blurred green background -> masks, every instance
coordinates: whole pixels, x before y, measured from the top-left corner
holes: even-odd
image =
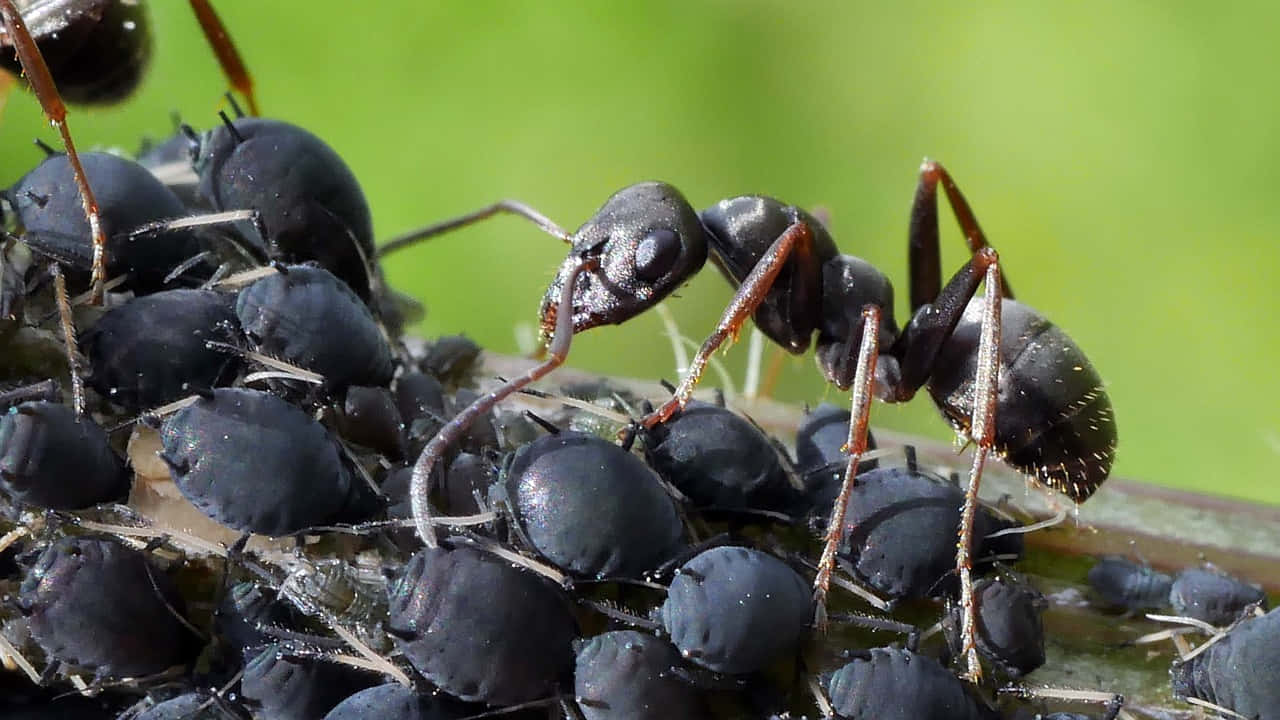
[[[1280,395],[1273,374],[1280,342],[1278,307],[1280,106],[1274,83],[1280,5],[1264,3],[826,3],[748,1],[611,3],[541,2],[353,2],[223,0],[216,4],[255,74],[263,112],[304,125],[332,143],[361,178],[382,238],[507,197],[523,199],[573,229],[616,189],[641,179],[674,182],[699,208],[731,195],[760,191],[803,206],[826,205],[840,246],[886,270],[899,289],[899,319],[905,319],[907,211],[922,156],[943,160],[967,194],[1020,296],[1070,332],[1099,368],[1115,404],[1121,439],[1116,474],[1172,486],[1280,504]],[[467,333],[488,348],[515,353],[564,248],[526,224],[506,217],[397,255],[387,270],[394,285],[430,306],[422,333]],[[185,2],[153,2],[155,66],[142,91],[120,108],[72,111],[71,124],[83,147],[110,145],[134,149],[142,135],[166,136],[173,109],[198,128],[213,124],[225,84]],[[576,339],[570,364],[609,373],[677,379],[658,316],[651,313],[622,327],[595,330]],[[31,138],[54,139],[30,96],[15,93],[0,127],[0,181],[8,185],[40,158]],[[702,339],[731,295],[726,283],[706,271],[669,304],[684,334]],[[951,434],[923,396],[905,406],[876,405],[872,423],[945,439]],[[822,384],[808,356],[784,361],[777,395],[796,402],[848,401]],[[944,209],[944,264],[950,272],[966,258],[963,243]],[[723,359],[738,384],[747,352],[744,341]]]

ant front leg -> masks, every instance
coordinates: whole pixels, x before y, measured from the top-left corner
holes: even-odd
[[[548,349],[548,358],[522,375],[507,382],[495,390],[478,398],[441,429],[424,448],[412,470],[410,492],[412,512],[417,532],[427,547],[438,548],[438,541],[431,523],[431,514],[429,505],[430,479],[435,466],[444,456],[449,447],[458,441],[474,421],[513,393],[545,376],[563,363],[569,352],[573,334],[573,293],[581,273],[597,268],[597,259],[588,259],[579,263],[570,274],[561,293],[555,331]]]
[[[840,492],[835,501],[824,538],[824,548],[820,558],[814,584],[815,624],[820,630],[826,627],[825,603],[840,544],[845,532],[845,518],[860,459],[867,448],[869,414],[876,363],[879,355],[880,308],[870,304],[862,310],[861,338],[857,359],[856,369],[851,391],[851,419],[847,446],[849,455]]]
[[[716,329],[704,342],[692,360],[687,373],[671,398],[640,421],[645,428],[651,428],[665,421],[689,402],[711,356],[728,339],[736,339],[746,319],[752,315],[773,287],[775,280],[793,253],[800,254],[812,253],[813,233],[805,222],[799,221],[790,226],[776,239],[740,286],[724,312]]]
[[[91,302],[95,305],[102,305],[107,263],[107,240],[102,226],[99,208],[76,150],[66,119],[66,109],[47,66],[21,15],[12,0],[0,0],[0,14],[28,82],[36,95],[47,118],[60,133],[82,202],[92,237],[93,250]]]

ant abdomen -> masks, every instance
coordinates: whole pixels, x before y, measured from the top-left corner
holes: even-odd
[[[1073,340],[1062,330],[1033,309],[1014,300],[1003,299],[1001,312],[1000,371],[994,449],[1013,467],[1079,502],[1086,501],[1107,477],[1113,463],[1117,437],[1111,401],[1096,370]],[[970,302],[959,324],[941,350],[927,388],[938,406],[956,429],[967,434],[972,413],[973,381],[975,377],[982,311],[980,298]]]

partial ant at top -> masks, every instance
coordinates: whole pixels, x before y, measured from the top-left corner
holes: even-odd
[[[520,215],[572,246],[540,305],[541,329],[551,357],[478,400],[432,438],[414,466],[412,498],[420,535],[430,545],[435,540],[426,519],[429,479],[435,465],[472,420],[518,389],[544,376],[565,360],[573,334],[599,325],[622,323],[658,303],[697,272],[709,257],[738,289],[714,332],[706,339],[672,399],[638,422],[648,429],[677,413],[688,401],[710,355],[752,315],[763,333],[793,353],[805,352],[815,332],[817,361],[827,381],[852,392],[849,457],[841,491],[830,519],[815,584],[817,620],[822,625],[826,592],[845,527],[844,516],[866,440],[871,397],[902,403],[924,387],[959,434],[976,445],[961,523],[956,566],[961,580],[962,640],[970,680],[980,677],[975,641],[971,545],[978,486],[987,455],[993,452],[1017,470],[1081,503],[1093,494],[1110,473],[1117,439],[1112,407],[1099,376],[1081,350],[1066,334],[1028,306],[1014,301],[1001,272],[997,252],[989,245],[963,195],[940,163],[924,161],[908,227],[911,318],[900,330],[894,318],[892,285],[883,273],[860,258],[840,254],[823,224],[804,211],[766,196],[744,196],[723,200],[699,214],[674,187],[655,181],[620,189],[572,235],[524,204],[506,200],[465,216],[433,225],[382,247],[382,254],[503,212]],[[941,183],[969,245],[971,257],[944,286],[942,282],[937,211],[937,185]]]
[[[67,112],[63,97],[77,104],[107,104],[117,102],[131,94],[140,81],[150,55],[150,32],[145,10],[141,3],[118,0],[35,0],[23,3],[13,0],[0,0],[0,31],[0,66],[13,71],[21,70],[51,124],[59,130],[73,173],[92,236],[92,303],[101,305],[107,273],[107,241],[98,204],[79,158],[66,120]],[[224,26],[207,0],[190,0],[190,5],[232,87],[244,95],[253,114],[258,113],[251,78]]]

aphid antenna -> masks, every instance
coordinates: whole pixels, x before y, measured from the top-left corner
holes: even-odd
[[[754,324],[749,333],[748,340],[747,363],[743,381],[742,396],[746,401],[755,401],[759,396],[761,366],[765,348],[765,337]]]
[[[377,498],[384,498],[385,494],[365,467],[348,442],[339,437],[336,437],[339,447],[346,458],[359,475]]]
[[[1150,620],[1157,622],[1170,623],[1192,627],[1200,630],[1211,636],[1215,636],[1222,632],[1222,630],[1205,621],[1196,618],[1184,616],[1177,616],[1149,613],[1144,616]]]
[[[147,574],[149,582],[153,590],[171,616],[175,618],[179,623],[204,645],[209,643],[210,639],[196,627],[165,599],[164,594],[155,578],[150,563],[144,563],[143,566]],[[154,540],[162,542],[168,538],[162,537]]]
[[[465,533],[457,536],[457,540],[487,552],[495,556],[527,569],[550,580],[558,586],[565,589],[572,589],[575,583],[569,576],[550,565],[533,559],[506,547],[495,541],[488,538],[470,533]]]
[[[41,679],[41,675],[10,641],[0,631],[0,658],[3,658],[6,666],[11,662],[23,671],[33,683],[39,684]]]
[[[1093,690],[1085,690],[1045,686],[1034,687],[1025,685],[1008,685],[997,689],[998,694],[1009,695],[1028,700],[1043,699],[1076,702],[1098,703],[1110,708],[1120,709],[1124,703],[1124,696],[1118,693]]]
[[[806,677],[806,684],[810,693],[814,700],[815,704],[822,718],[835,718],[835,712],[825,690],[815,676],[811,674]]]
[[[1199,698],[1189,696],[1182,699],[1187,703],[1218,714],[1223,717],[1236,718],[1240,720],[1250,720],[1249,718],[1225,707],[1210,702]]]
[[[518,393],[524,397],[558,403],[567,407],[574,408],[620,425],[627,425],[633,421],[629,415],[618,413],[593,402],[565,395],[559,395],[531,388],[523,388]]]
[[[1192,627],[1178,627],[1146,634],[1126,643],[1126,645],[1140,646],[1140,645],[1157,643],[1166,640],[1172,640],[1177,636],[1189,634],[1197,631],[1197,629]]]
[[[851,579],[854,575],[851,567],[845,560],[838,560],[837,565],[841,573],[832,573],[832,583],[858,597],[882,612],[890,612],[893,607],[893,603],[878,596]]]
[[[1061,524],[1066,520],[1068,513],[1066,509],[1061,509],[1057,514],[1050,518],[1034,523],[1026,525],[1008,528],[986,535],[987,539],[1010,535],[1026,534]]]
[[[515,712],[531,708],[549,706],[554,703],[558,703],[562,700],[560,695],[553,698],[538,699],[491,710],[476,714],[465,716],[459,720],[480,720],[484,718],[500,717]]]
[[[652,632],[659,633],[663,631],[662,623],[637,615],[610,602],[602,600],[593,600],[589,598],[581,598],[577,602],[584,607],[589,608],[611,619]]]
[[[207,348],[237,355],[247,360],[253,361],[284,374],[285,379],[300,381],[316,385],[324,385],[324,375],[297,366],[266,354],[233,345],[225,342],[209,340],[205,344]],[[245,382],[249,382],[255,374],[246,375]],[[263,378],[254,378],[255,381]]]
[[[170,285],[185,273],[197,265],[206,260],[215,258],[215,254],[211,251],[203,251],[196,254],[174,267],[170,272],[166,274],[162,280],[162,285]]]
[[[19,525],[0,538],[0,552],[2,552],[23,537],[30,534],[28,528],[24,525]]]
[[[249,285],[262,278],[277,274],[279,270],[275,267],[270,265],[261,266],[235,273],[215,283],[216,288],[229,290],[236,289]]]
[[[86,530],[104,533],[123,538],[144,538],[153,539],[158,538],[172,541],[184,552],[202,553],[226,558],[229,551],[223,546],[177,529],[165,530],[147,527],[135,527],[104,523],[70,516],[69,521]]]

